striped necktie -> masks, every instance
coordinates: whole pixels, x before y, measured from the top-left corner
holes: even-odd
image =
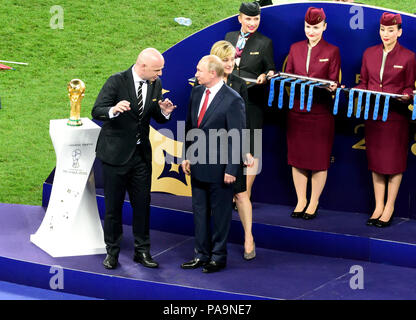
[[[138,101],[139,119],[141,119],[143,114],[144,106],[142,92],[142,87],[145,82],[146,81],[140,81],[138,88],[137,97]]]

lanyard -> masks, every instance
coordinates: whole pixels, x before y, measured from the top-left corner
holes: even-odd
[[[293,80],[293,78],[287,78],[283,80],[281,80],[280,85],[279,97],[278,108],[281,109],[282,109],[283,105],[283,96],[284,96],[283,92],[285,83],[289,81]]]
[[[275,91],[275,81],[282,79],[282,77],[276,77],[271,79],[269,95],[268,104],[269,107],[271,107],[274,99]]]
[[[315,82],[316,81],[309,81],[305,83],[303,83],[301,84],[300,101],[300,110],[303,110],[304,108],[304,103],[305,87],[307,85],[309,85]]]
[[[299,79],[291,83],[290,92],[290,98],[289,105],[289,109],[291,109],[293,108],[295,92],[295,88],[296,84],[300,83],[301,82],[305,80]]]
[[[335,116],[338,112],[338,108],[340,96],[340,91],[341,93],[342,88],[337,88],[335,96],[335,100],[334,104],[333,113]]]
[[[374,109],[373,116],[373,120],[376,120],[378,116],[379,106],[381,94],[377,94],[376,97]]]
[[[319,85],[319,83],[315,83],[317,84],[312,84],[309,86],[309,90],[307,104],[307,111],[309,112],[311,111],[311,107],[313,98],[313,90],[316,85]]]
[[[362,104],[362,100],[364,92],[363,91],[359,91],[358,101],[357,106],[356,114],[356,118],[359,118],[361,113]]]

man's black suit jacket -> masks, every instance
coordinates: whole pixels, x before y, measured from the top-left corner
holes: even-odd
[[[192,89],[187,115],[185,128],[187,136],[191,129],[200,129],[196,132],[199,138],[203,135],[204,143],[188,141],[186,143],[187,159],[191,161],[191,176],[199,181],[211,183],[222,183],[224,180],[224,174],[226,173],[236,177],[240,166],[241,156],[241,133],[245,126],[246,121],[244,101],[238,93],[227,85],[223,85],[210,104],[204,116],[199,128],[197,126],[199,108],[203,94],[206,88],[200,84]],[[222,145],[213,133],[220,132],[221,129],[226,129],[222,137],[228,142]],[[227,134],[233,129],[234,133],[238,133],[240,141],[230,139]],[[205,157],[202,162],[195,163],[197,158],[200,159],[200,152],[204,152]],[[192,145],[200,147],[196,149],[194,147],[192,152],[188,152]],[[226,155],[226,161],[222,161],[220,157]]]
[[[159,123],[163,123],[168,121],[163,115],[159,106],[158,101],[162,99],[162,84],[159,78],[152,83],[148,83],[147,94],[142,119],[139,121],[139,114],[137,96],[135,89],[132,71],[132,66],[129,69],[111,76],[106,82],[99,93],[92,111],[92,118],[103,121],[102,129],[99,136],[97,144],[96,153],[97,157],[104,162],[113,165],[123,165],[127,163],[136,150],[138,138],[140,138],[140,144],[143,149],[146,162],[150,165],[152,160],[151,145],[149,139],[149,127],[151,116]],[[117,117],[109,119],[109,109],[122,100],[126,100],[130,102],[131,110],[120,114]]]
[[[273,44],[271,39],[258,32],[255,32],[249,37],[243,50],[239,66],[235,66],[234,72],[237,76],[249,78],[256,78],[262,73],[266,74],[271,70],[275,71],[273,48]],[[226,33],[225,40],[236,46],[240,32],[240,30]]]

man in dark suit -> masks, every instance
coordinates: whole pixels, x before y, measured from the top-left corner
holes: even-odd
[[[226,266],[227,250],[226,246],[231,220],[232,212],[233,184],[239,169],[241,158],[241,137],[242,130],[245,126],[245,111],[244,102],[240,95],[223,83],[223,75],[224,71],[221,59],[213,55],[203,57],[198,64],[196,75],[199,85],[192,89],[185,127],[187,136],[186,151],[186,159],[182,163],[182,168],[185,173],[191,175],[192,197],[195,231],[195,254],[194,259],[181,265],[182,269],[194,269],[202,266],[205,273],[217,272]],[[190,136],[198,137],[198,140],[191,145],[189,140]],[[213,222],[213,231],[210,230],[210,222],[211,218]],[[234,139],[236,135],[238,139]]]
[[[103,121],[102,129],[97,142],[96,155],[102,161],[104,184],[105,209],[104,232],[107,254],[103,264],[106,269],[113,269],[117,267],[122,233],[122,208],[127,190],[133,211],[134,261],[151,268],[158,268],[158,263],[151,258],[150,251],[149,224],[150,208],[151,167],[152,153],[149,138],[149,125],[151,117],[161,124],[169,120],[170,114],[175,107],[169,99],[162,100],[162,86],[160,78],[164,64],[164,58],[156,49],[148,48],[140,53],[135,64],[125,71],[114,74],[106,81],[99,94],[92,110],[92,118]]]

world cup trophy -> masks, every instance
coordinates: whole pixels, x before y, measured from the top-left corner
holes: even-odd
[[[66,125],[73,126],[83,126],[80,118],[81,102],[84,96],[85,92],[85,85],[83,81],[79,79],[74,79],[69,82],[68,87],[68,94],[70,101],[71,109],[70,113],[70,117]]]

